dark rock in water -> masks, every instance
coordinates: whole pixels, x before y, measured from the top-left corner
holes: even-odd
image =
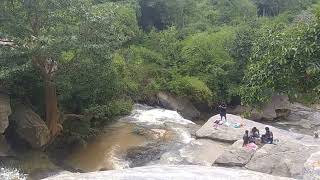
[[[10,99],[8,95],[0,92],[0,134],[3,134],[8,126],[9,124],[8,117],[11,113]]]
[[[0,165],[1,167],[5,167],[11,169],[11,168],[15,169],[19,169],[22,173],[27,174],[36,174],[39,172],[43,172],[47,170],[49,171],[56,172],[62,170],[54,164],[52,162],[48,156],[44,153],[40,151],[36,151],[30,150],[32,151],[20,152],[15,155],[17,156],[11,157],[0,157]]]
[[[0,157],[10,156],[14,156],[14,152],[12,151],[10,146],[7,142],[6,138],[2,135],[0,135]]]
[[[186,119],[192,120],[196,119],[200,117],[200,113],[196,108],[188,99],[184,98],[177,98],[169,94],[163,93],[162,92],[157,95],[157,96],[159,100],[161,106],[162,106],[166,109],[173,110],[178,112]]]
[[[21,138],[28,142],[33,148],[39,148],[46,144],[47,144],[50,139],[50,132],[45,123],[40,117],[39,115],[35,113],[32,109],[24,105],[20,104],[15,107],[13,114],[10,117],[10,121],[12,121],[15,127],[14,130],[19,136]]]
[[[167,150],[165,145],[163,144],[149,144],[145,146],[134,147],[127,150],[127,153],[125,157],[125,160],[129,162],[129,167],[138,167],[143,166],[151,162],[151,161],[155,161],[160,159],[162,154],[164,154]]]

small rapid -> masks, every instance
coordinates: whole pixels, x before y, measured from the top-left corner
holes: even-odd
[[[137,123],[142,123],[146,125],[162,125],[165,123],[175,123],[184,125],[189,124],[195,124],[195,123],[189,120],[183,118],[179,113],[175,111],[158,108],[154,108],[149,106],[145,106],[140,104],[136,104],[130,116],[132,119],[131,123],[132,122]]]
[[[96,138],[85,147],[78,149],[74,152],[65,160],[65,164],[81,171],[88,172],[103,170],[119,170],[137,166],[134,164],[156,164],[154,157],[159,156],[167,151],[177,150],[180,149],[183,144],[187,144],[194,140],[188,128],[189,125],[194,125],[195,123],[182,117],[178,112],[159,108],[156,108],[139,104],[135,104],[133,109],[130,115],[122,118],[110,126],[106,127],[105,132]],[[127,154],[131,152],[131,158]],[[135,158],[137,157],[143,158],[140,160]]]
[[[4,168],[0,168],[0,179],[3,180],[25,180],[27,179],[26,175],[22,174],[16,169],[10,169]]]

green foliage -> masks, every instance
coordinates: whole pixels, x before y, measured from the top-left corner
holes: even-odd
[[[237,23],[244,20],[244,21],[249,20],[255,17],[256,15],[256,8],[252,2],[251,0],[231,0],[233,1],[227,0],[211,0],[210,2],[214,8],[217,14],[216,19],[217,22],[222,24],[227,23]]]
[[[178,96],[188,98],[196,102],[205,102],[212,99],[212,96],[216,96],[211,91],[204,82],[195,77],[191,77],[187,76],[188,77],[175,77],[172,81],[168,83],[168,90]]]
[[[290,11],[292,12],[296,11],[300,11],[309,7],[314,3],[314,0],[254,0],[255,4],[257,5],[258,13],[259,16],[276,16],[286,11]]]
[[[318,26],[317,20],[309,24],[299,23],[287,28],[276,28],[266,31],[256,43],[255,47],[253,49],[251,64],[248,68],[245,78],[245,83],[242,89],[241,94],[246,103],[255,104],[266,101],[274,92],[284,93],[295,96],[295,94],[308,93],[319,93],[320,81],[319,77],[320,69],[318,58],[319,54],[318,38],[320,30]]]
[[[197,77],[201,80],[206,83],[215,96],[212,97],[214,102],[222,101],[230,95],[227,90],[231,85],[229,72],[232,68],[234,64],[234,60],[229,53],[229,50],[234,38],[234,33],[232,29],[228,28],[224,28],[224,29],[218,32],[214,33],[201,33],[194,35],[187,39],[183,42],[183,46],[181,54],[184,61],[184,64],[181,65],[181,73],[184,74]]]
[[[38,1],[2,0],[0,6],[0,85],[8,89],[14,98],[31,102],[43,116],[43,78],[50,76],[57,87],[59,98],[59,106],[62,112],[80,114],[91,114],[95,117],[93,121],[70,122],[63,131],[75,136],[86,137],[91,135],[96,127],[118,116],[129,112],[133,102],[149,102],[159,91],[166,91],[181,97],[189,98],[198,103],[213,103],[226,102],[236,95],[240,95],[243,103],[258,104],[267,100],[275,92],[288,94],[294,97],[303,95],[317,99],[320,93],[319,72],[319,18],[318,1],[306,0],[167,0],[44,0]]]
[[[99,121],[108,120],[107,118],[112,119],[112,117],[129,114],[132,108],[132,101],[128,99],[117,99],[119,100],[114,100],[105,105],[99,105],[93,106],[89,108],[86,110],[88,114],[93,114],[95,119]]]

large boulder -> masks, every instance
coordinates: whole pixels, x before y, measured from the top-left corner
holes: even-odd
[[[315,180],[320,179],[320,151],[318,152],[311,155],[311,156],[304,165],[304,173],[303,179],[306,180]]]
[[[320,119],[319,121],[320,115],[320,111],[319,111],[316,109],[310,108],[303,105],[299,103],[293,103],[291,106],[291,111],[287,119],[291,121],[299,121],[303,119],[311,121],[315,121],[315,123],[315,125],[319,125],[320,123]],[[316,122],[317,121],[318,119],[318,122]]]
[[[290,111],[290,106],[291,104],[287,95],[274,95],[269,102],[264,105],[262,109],[262,117],[263,119],[272,120],[279,117],[285,117]]]
[[[23,139],[27,142],[34,148],[39,148],[46,144],[47,144],[50,139],[50,132],[48,128],[45,123],[38,114],[37,114],[30,108],[24,105],[20,104],[15,107],[13,114],[10,117],[10,119],[13,123],[15,127],[14,129],[18,136]]]
[[[276,123],[282,126],[290,127],[291,130],[300,133],[312,135],[314,131],[317,131],[319,126],[320,126],[320,111],[314,108],[307,107],[299,103],[294,103],[292,104],[291,105],[290,114],[285,118],[281,121]]]
[[[239,105],[228,111],[232,114],[240,115],[238,114],[248,113],[250,114],[249,118],[255,120],[259,120],[263,119],[266,120],[271,121],[278,118],[284,118],[288,116],[290,112],[291,108],[291,104],[287,95],[275,95],[271,97],[271,98],[268,102],[263,105],[261,109],[257,109],[245,106],[243,106]]]
[[[260,133],[263,134],[266,125],[233,115],[227,114],[228,124],[226,125],[220,125],[216,130],[213,126],[214,121],[220,118],[219,115],[214,116],[208,120],[208,122],[201,128],[197,131],[196,136],[199,138],[203,138],[218,141],[230,142],[234,143],[231,147],[226,149],[224,153],[215,161],[216,164],[224,166],[245,166],[245,168],[252,170],[275,175],[300,178],[302,177],[303,169],[304,164],[309,156],[320,149],[320,144],[319,140],[312,137],[312,136],[295,133],[269,126],[270,129],[273,133],[277,143],[278,144],[266,145],[254,152],[247,151],[241,147],[241,142],[242,136],[245,130],[249,130],[253,127],[260,129]],[[243,124],[243,126],[239,128],[235,128],[234,124],[239,124]]]
[[[231,167],[238,166],[242,167],[246,165],[251,159],[253,155],[255,152],[254,150],[250,150],[246,148],[242,147],[243,141],[241,140],[238,141],[233,144],[233,145],[228,148],[215,160],[214,164],[221,166]]]
[[[235,115],[227,114],[227,118],[229,125],[220,125],[216,130],[213,125],[215,121],[220,119],[220,115],[216,115],[210,118],[196,133],[196,137],[201,139],[201,138],[224,142],[233,143],[241,139],[245,131],[245,130],[249,130],[256,126],[260,130],[261,135],[264,133],[264,129],[267,125],[246,119]],[[319,144],[319,142],[311,136],[307,135],[299,134],[280,129],[270,126],[268,126],[273,133],[275,138],[282,142],[287,141],[292,141],[307,145],[312,145]],[[243,126],[239,128],[234,127],[235,124],[243,124]]]
[[[62,173],[58,175],[46,178],[45,180],[80,180],[106,179],[131,180],[166,180],[170,179],[179,180],[210,180],[215,179],[226,180],[230,179],[245,180],[289,180],[289,178],[282,177],[278,177],[266,174],[245,170],[240,170],[217,167],[191,166],[167,166],[160,165],[156,166],[147,166],[136,168],[126,169],[122,170],[104,171],[88,173]]]
[[[0,91],[0,134],[3,134],[8,126],[9,124],[8,117],[11,113],[10,99],[8,95]]]
[[[302,178],[304,167],[304,163],[307,161],[308,157],[319,149],[319,147],[307,146],[296,142],[288,141],[282,141],[276,145],[270,144],[265,145],[255,153],[249,163],[245,166],[247,169],[260,172],[274,175],[287,177]]]
[[[190,101],[191,100],[189,100],[185,98],[180,98],[172,96],[172,95],[161,92],[157,95],[160,105],[167,109],[176,111],[180,113],[185,119],[189,119],[192,120],[196,119],[200,117],[200,113]]]
[[[179,151],[179,155],[183,158],[186,163],[187,164],[198,165],[211,166],[218,157],[223,153],[227,146],[227,144],[216,142],[210,140],[202,139],[197,139],[199,140],[194,140],[181,149]]]
[[[214,121],[215,121],[221,118],[219,117],[221,116],[217,115],[210,118],[196,133],[196,137],[200,139],[210,139],[216,141],[224,142],[229,143],[233,143],[242,138],[242,136],[244,132],[245,131],[240,129],[242,128],[237,129],[223,125],[219,126],[216,130],[214,127]],[[232,120],[234,116],[238,118],[238,116],[230,115],[228,113],[227,117],[230,121],[232,116]],[[240,118],[239,121],[241,121]]]

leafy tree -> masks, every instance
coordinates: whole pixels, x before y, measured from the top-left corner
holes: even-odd
[[[182,57],[184,60],[184,64],[180,68],[181,73],[190,76],[199,77],[199,79],[205,82],[213,93],[213,102],[222,101],[228,98],[229,93],[228,92],[229,86],[231,85],[229,77],[229,70],[231,70],[234,63],[233,59],[229,53],[229,49],[234,38],[234,34],[233,30],[229,28],[226,28],[216,33],[200,33],[190,37],[183,42]]]
[[[244,84],[241,90],[241,94],[244,101],[250,104],[258,104],[267,100],[275,92],[288,94],[293,96],[297,94],[308,93],[319,94],[314,98],[319,98],[320,72],[320,68],[318,58],[320,53],[318,38],[320,30],[318,24],[319,20],[318,19],[309,24],[299,23],[287,28],[273,29],[267,30],[255,44],[251,59],[251,63],[248,68],[245,78]]]
[[[123,8],[111,3],[94,5],[93,1],[87,0],[58,1],[56,0],[43,0],[39,1],[33,0],[22,1],[16,0],[6,0],[1,2],[2,21],[0,26],[1,34],[1,38],[9,39],[13,42],[14,46],[4,48],[1,52],[8,52],[2,57],[2,61],[11,61],[17,68],[31,65],[36,69],[43,81],[45,105],[46,120],[53,139],[60,132],[58,101],[56,89],[56,74],[60,71],[60,67],[67,65],[72,61],[106,64],[113,49],[117,48],[124,42],[128,41],[134,34],[136,27],[134,11]],[[6,74],[14,72],[15,68],[4,66],[2,69],[3,77],[8,77]]]
[[[257,6],[258,11],[257,12],[259,16],[276,16],[286,11],[299,11],[305,9],[311,5],[314,1],[312,0],[254,0],[254,1]]]

